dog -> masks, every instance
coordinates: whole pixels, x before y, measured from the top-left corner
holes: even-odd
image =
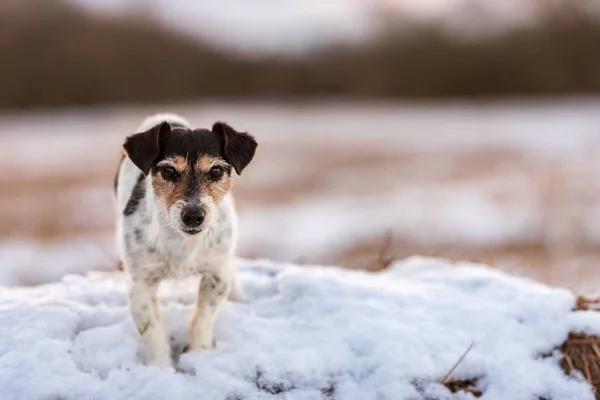
[[[257,146],[256,140],[249,133],[237,131],[225,122],[216,122],[211,129],[194,129],[187,120],[175,114],[157,114],[147,118],[132,135],[128,136],[123,145],[123,155],[115,181],[116,202],[117,206],[116,233],[119,256],[129,282],[129,303],[132,317],[141,338],[141,353],[147,365],[172,366],[170,346],[162,325],[157,298],[158,285],[166,278],[180,278],[197,275],[201,277],[191,325],[188,345],[190,350],[213,348],[213,322],[220,304],[226,299],[244,301],[237,283],[234,260],[237,234],[237,216],[231,192],[233,170],[239,175],[253,159]]]

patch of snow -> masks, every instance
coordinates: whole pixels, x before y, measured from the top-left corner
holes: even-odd
[[[245,209],[240,216],[240,250],[247,251],[258,248],[277,259],[284,260],[300,257],[319,257],[327,255],[333,249],[341,250],[356,243],[375,238],[388,231],[392,231],[396,237],[406,238],[415,243],[430,244],[452,244],[491,245],[513,241],[525,241],[537,237],[541,213],[534,203],[526,204],[499,203],[493,199],[493,194],[474,184],[448,184],[429,187],[425,185],[401,188],[382,197],[379,192],[372,196],[353,197],[341,195],[295,202],[289,205],[273,206],[268,209],[259,207]]]
[[[66,274],[84,273],[90,270],[114,270],[116,259],[114,242],[112,237],[80,237],[74,240],[64,241],[58,240],[42,243],[17,239],[0,242],[0,286],[33,285],[58,281]]]
[[[571,312],[575,297],[569,292],[511,276],[484,266],[463,264],[451,266],[443,260],[414,258],[396,264],[381,274],[344,270],[333,267],[300,267],[261,261],[239,261],[240,277],[248,303],[226,303],[217,315],[216,329],[217,347],[213,350],[184,353],[179,360],[177,370],[142,366],[137,357],[139,338],[128,312],[124,279],[120,276],[67,276],[59,283],[30,288],[11,288],[0,291],[0,385],[3,397],[17,400],[72,399],[257,399],[275,398],[312,399],[326,398],[324,392],[333,392],[333,398],[350,400],[389,399],[473,399],[472,395],[451,393],[438,383],[473,342],[474,346],[452,376],[459,379],[478,378],[483,400],[527,400],[538,398],[593,400],[592,388],[579,376],[566,377],[558,365],[559,355],[554,351],[574,328],[584,328],[594,334],[600,333],[600,317],[594,313]],[[160,289],[164,321],[176,349],[185,345],[186,315],[191,312],[197,279],[169,283]],[[270,393],[282,391],[278,398]]]

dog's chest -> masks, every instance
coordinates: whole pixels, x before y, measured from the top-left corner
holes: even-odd
[[[213,272],[217,269],[222,267],[229,258],[233,244],[231,230],[226,226],[219,224],[216,228],[196,239],[184,239],[178,234],[170,235],[172,234],[163,235],[157,240],[156,245],[157,252],[168,266],[168,275],[175,278],[184,277],[209,272]]]

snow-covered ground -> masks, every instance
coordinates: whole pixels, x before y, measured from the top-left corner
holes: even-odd
[[[440,259],[410,258],[381,273],[345,270],[331,267],[280,265],[264,261],[239,261],[240,277],[248,303],[226,303],[218,314],[216,326],[216,349],[182,354],[173,370],[140,365],[137,355],[139,337],[128,313],[124,281],[120,275],[66,276],[61,282],[30,288],[3,288],[0,294],[0,398],[15,400],[144,399],[342,399],[346,400],[393,399],[473,399],[472,394],[452,393],[439,383],[472,344],[472,348],[453,373],[452,379],[475,379],[483,400],[594,399],[590,386],[578,376],[566,377],[560,368],[558,348],[572,330],[600,335],[600,315],[592,312],[573,312],[575,298],[570,292],[514,277],[481,265],[452,265]],[[191,310],[197,283],[193,280],[168,283],[160,289],[164,323],[177,356],[185,344],[187,315]]]

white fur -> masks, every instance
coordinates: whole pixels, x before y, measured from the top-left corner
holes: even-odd
[[[124,211],[141,172],[126,156],[120,166],[117,188],[117,243],[124,268],[130,279],[130,306],[133,318],[141,337],[141,350],[146,363],[161,366],[171,366],[170,347],[162,325],[156,294],[160,282],[166,278],[179,278],[200,274],[201,278],[198,297],[191,325],[189,346],[193,350],[210,348],[213,344],[213,320],[219,306],[226,297],[235,300],[241,300],[235,279],[234,257],[237,232],[237,217],[231,193],[218,206],[202,198],[201,203],[209,205],[206,211],[205,230],[195,235],[185,235],[170,222],[180,217],[179,205],[174,206],[177,210],[163,210],[157,204],[149,176],[144,178],[145,194],[132,214],[125,216]],[[157,114],[146,119],[140,126],[137,132],[145,131],[163,121],[189,125],[184,118],[172,114]]]
[[[172,123],[180,124],[181,125],[191,127],[190,123],[184,118],[176,114],[170,113],[157,113],[146,118],[138,127],[136,132],[142,132],[147,130],[157,125],[162,122],[166,121]]]

